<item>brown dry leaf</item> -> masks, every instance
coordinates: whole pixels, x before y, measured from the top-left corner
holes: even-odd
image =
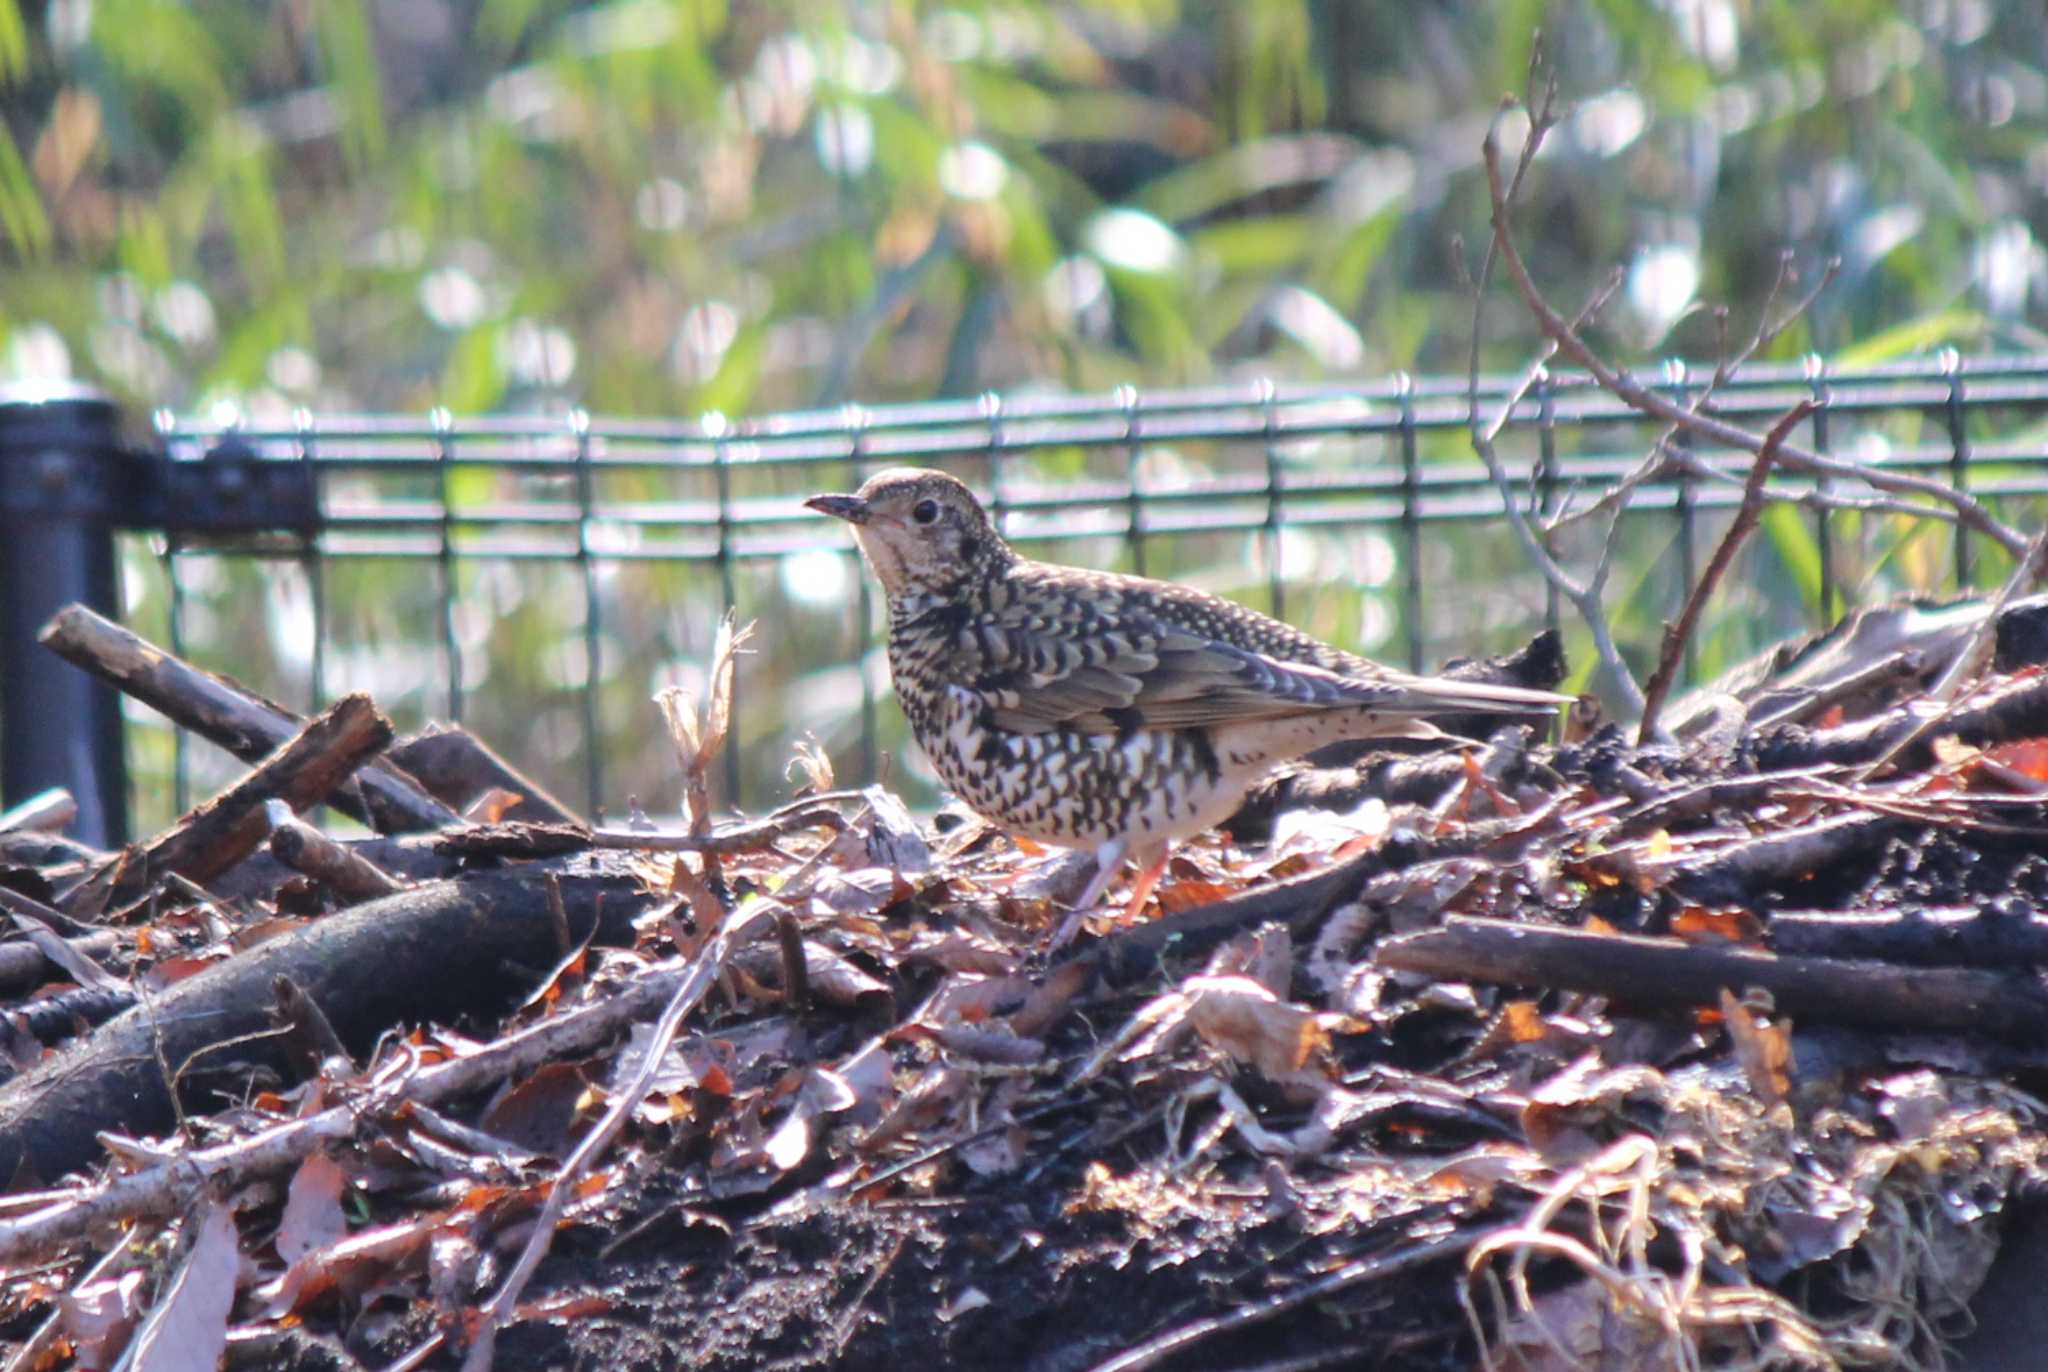
[[[761,1150],[762,1157],[778,1171],[789,1172],[800,1166],[810,1149],[813,1117],[799,1108],[792,1108],[779,1126],[771,1132],[763,1142]]]
[[[1724,988],[1719,994],[1722,1017],[1739,1065],[1759,1098],[1773,1106],[1790,1099],[1793,1057],[1789,1025],[1771,1020],[1772,1007],[1767,994],[1751,992],[1739,1000]]]
[[[1292,983],[1295,964],[1295,952],[1291,933],[1286,925],[1273,923],[1240,934],[1220,948],[1209,960],[1205,970],[1208,975],[1243,975],[1252,979],[1276,996],[1284,997]]]
[[[532,1152],[556,1158],[564,1157],[596,1075],[588,1064],[546,1062],[494,1100],[479,1117],[478,1128]]]
[[[729,1165],[747,1166],[764,1162],[778,1171],[787,1172],[802,1164],[822,1131],[821,1124],[831,1116],[845,1112],[860,1102],[855,1088],[836,1072],[818,1066],[787,1074],[781,1083],[756,1101],[760,1104],[788,1098],[789,1110],[780,1123],[761,1139],[757,1150],[736,1151],[729,1159]]]
[[[287,1197],[274,1240],[275,1251],[288,1265],[312,1249],[336,1241],[347,1233],[347,1222],[340,1200],[349,1177],[341,1164],[322,1151],[310,1154],[296,1170],[288,1187]]]
[[[1096,973],[1083,959],[1074,959],[1052,969],[1022,1007],[1010,1017],[1011,1026],[1020,1036],[1031,1037],[1043,1033],[1064,1015],[1068,1006],[1092,984]]]
[[[1155,889],[1154,895],[1162,915],[1172,915],[1213,903],[1237,893],[1239,887],[1197,877],[1186,877],[1163,883]]]
[[[1358,839],[1383,840],[1392,827],[1392,815],[1385,802],[1377,797],[1369,797],[1350,810],[1341,812],[1311,807],[1284,812],[1275,821],[1270,846],[1275,851],[1299,851],[1328,854]]]
[[[831,912],[843,915],[873,915],[914,895],[914,889],[895,869],[884,866],[871,866],[849,870],[828,869],[820,873],[810,888],[812,897]]]
[[[958,1149],[958,1156],[968,1170],[984,1179],[1014,1173],[1032,1160],[1028,1146],[1032,1137],[1026,1129],[1013,1123],[1011,1127],[969,1140]],[[1014,1078],[1000,1085],[980,1111],[981,1128],[1010,1119],[1022,1085]]]
[[[934,1025],[983,1023],[1022,1004],[1032,995],[1033,985],[1025,978],[1014,976],[996,976],[957,975],[948,978],[918,1010],[914,1021]]]
[[[262,1318],[276,1320],[294,1312],[340,1284],[351,1283],[376,1272],[386,1270],[411,1257],[449,1219],[446,1212],[433,1212],[413,1216],[400,1222],[360,1231],[350,1237],[308,1252],[277,1276],[257,1287],[252,1294],[260,1304]],[[479,1194],[496,1188],[476,1188]]]
[[[694,954],[722,924],[725,918],[725,909],[704,878],[691,868],[686,858],[678,855],[671,865],[667,880],[669,892],[681,898],[695,927],[687,931],[669,930],[679,952],[689,955]]]
[[[57,1300],[57,1319],[72,1348],[73,1366],[81,1372],[102,1372],[119,1358],[142,1311],[143,1285],[148,1274],[135,1268],[117,1277],[105,1278],[59,1293]]]
[[[895,1073],[893,1056],[880,1039],[875,1039],[838,1064],[837,1076],[855,1096],[845,1111],[850,1122],[862,1127],[871,1127],[895,1098]]]
[[[192,1243],[172,1280],[142,1324],[128,1352],[127,1366],[135,1372],[215,1372],[226,1349],[228,1320],[235,1300],[240,1262],[237,1233],[231,1209],[213,1201],[201,1211]]]
[[[2011,741],[1991,748],[1987,754],[1990,759],[2034,781],[2048,782],[2048,738],[2031,738]]]
[[[522,799],[519,794],[500,787],[491,787],[475,798],[463,812],[463,818],[477,824],[496,824],[520,804]]]
[[[1544,1041],[1551,1034],[1536,1002],[1531,1000],[1512,1000],[1503,1004],[1480,1037],[1468,1051],[1468,1056],[1476,1060],[1495,1056],[1513,1047]]]
[[[904,1026],[889,1037],[893,1040],[912,1038],[924,1038],[936,1044],[950,1056],[985,1063],[1020,1065],[1042,1061],[1047,1053],[1042,1040],[1021,1037],[1003,1027],[945,1026],[914,1024]]]
[[[1302,853],[1291,853],[1274,862],[1257,874],[1267,882],[1278,882],[1316,870],[1321,864],[1314,858]]]
[[[956,928],[942,934],[920,929],[914,933],[900,951],[905,960],[920,959],[930,961],[951,972],[983,975],[987,977],[1007,977],[1016,971],[1021,961],[1019,954],[1007,945],[989,936]]]
[[[1187,1020],[1205,1042],[1276,1081],[1300,1074],[1314,1053],[1327,1042],[1327,1031],[1319,1015],[1298,1004],[1282,1000],[1247,976],[1192,977],[1184,984]]]
[[[868,973],[836,951],[821,943],[807,941],[802,944],[811,993],[829,1005],[841,1008],[851,1008],[876,999],[886,1000],[891,994],[888,985]]]
[[[1483,1202],[1503,1183],[1527,1181],[1550,1170],[1548,1164],[1525,1147],[1505,1142],[1481,1144],[1455,1156],[1425,1175],[1424,1184],[1439,1191],[1477,1197]]]
[[[924,876],[934,869],[933,855],[922,830],[901,800],[882,786],[870,785],[861,792],[866,809],[860,826],[866,830],[866,849],[869,860],[910,876]]]
[[[963,1113],[979,1089],[976,1074],[950,1065],[936,1065],[926,1071],[899,1095],[891,1109],[860,1141],[860,1149],[869,1152],[887,1146],[911,1132],[930,1129],[952,1114]]]
[[[1499,1365],[1527,1372],[1584,1372],[1596,1368],[1660,1369],[1678,1366],[1668,1357],[1670,1351],[1645,1319],[1612,1319],[1607,1295],[1597,1282],[1585,1281],[1535,1298],[1528,1308],[1507,1321],[1499,1331],[1493,1350]]]
[[[1630,1098],[1647,1096],[1661,1102],[1665,1085],[1663,1075],[1647,1067],[1627,1066],[1605,1069],[1597,1053],[1588,1053],[1537,1087],[1522,1110],[1524,1136],[1553,1163],[1579,1159],[1586,1150],[1611,1134]]]
[[[1696,906],[1687,906],[1671,919],[1671,932],[1678,937],[1694,943],[1716,940],[1759,947],[1763,942],[1763,925],[1753,912],[1742,909],[1716,911]]]

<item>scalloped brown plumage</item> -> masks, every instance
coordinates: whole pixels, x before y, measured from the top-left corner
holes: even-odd
[[[1145,872],[1131,904],[1141,904],[1164,861],[1167,844],[1220,822],[1272,766],[1338,740],[1383,736],[1435,736],[1427,716],[1481,711],[1540,716],[1570,701],[1551,692],[1409,675],[1336,648],[1248,607],[1175,583],[1032,561],[1010,549],[968,487],[941,471],[899,467],[874,475],[856,494],[815,496],[808,507],[847,521],[888,602],[891,677],[914,734],[944,782],[981,815],[1035,840],[1096,848],[1101,868],[1081,907],[1092,905],[1125,855],[1137,856]]]

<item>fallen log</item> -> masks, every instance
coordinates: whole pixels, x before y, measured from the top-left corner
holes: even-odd
[[[318,1006],[352,1052],[363,1053],[385,1029],[407,1022],[446,1022],[506,1008],[533,989],[534,979],[561,956],[542,873],[524,869],[469,874],[372,901],[269,940],[158,993],[0,1088],[0,1174],[14,1189],[50,1181],[92,1163],[101,1154],[97,1133],[164,1134],[175,1124],[172,1082],[188,1109],[210,1104],[208,1084],[236,1091],[252,1063],[290,1078],[292,1066],[271,1032],[276,978],[287,975]],[[585,866],[559,879],[572,938],[619,945],[632,941],[631,918],[643,907],[636,878]]]
[[[326,884],[348,904],[391,895],[403,886],[355,848],[328,836],[294,815],[282,801],[271,801],[266,805],[266,815],[271,828],[268,845],[271,854],[296,872]]]

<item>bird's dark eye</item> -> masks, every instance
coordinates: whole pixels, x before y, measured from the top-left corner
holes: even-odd
[[[939,511],[938,503],[930,498],[919,501],[913,508],[912,517],[918,524],[929,525],[937,519]]]

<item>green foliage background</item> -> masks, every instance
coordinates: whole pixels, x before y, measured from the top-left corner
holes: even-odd
[[[1730,302],[1743,332],[1786,251],[1808,281],[1833,256],[1841,277],[1774,352],[1867,361],[1952,345],[1967,351],[2041,349],[2048,302],[2048,6],[1977,0],[1662,0],[1658,3],[1107,0],[1002,3],[451,0],[51,0],[0,0],[0,376],[92,379],[140,410],[231,405],[261,421],[296,409],[686,415],[966,394],[986,388],[1180,383],[1253,374],[1287,379],[1463,369],[1472,321],[1453,246],[1487,231],[1479,142],[1503,91],[1520,90],[1539,30],[1571,110],[1531,184],[1525,246],[1559,301],[1573,302],[1617,264],[1628,282],[1596,334],[1620,358],[1715,354],[1719,334],[1702,302]],[[499,663],[475,723],[531,741],[539,769],[575,796],[578,589],[479,566],[468,573],[479,654]],[[701,649],[709,619],[655,608],[705,594],[671,568],[608,581],[606,713],[623,754],[652,727],[642,702],[663,661]],[[223,632],[199,653],[288,697],[305,685],[304,650],[286,642],[310,592],[275,569],[221,566],[194,599]],[[432,597],[388,575],[334,651],[334,688],[357,668],[401,714],[436,714],[436,669],[390,649],[435,642]],[[765,674],[771,694],[850,646],[844,619],[793,603],[770,575],[741,599],[819,642],[814,661]],[[1765,599],[1810,596],[1810,531],[1790,515],[1773,519]],[[1865,529],[1866,574],[1937,585],[1943,573],[1909,530]],[[1234,544],[1151,565],[1257,595],[1263,577]],[[1303,577],[1336,597],[1291,605],[1356,641],[1360,591],[1313,557]],[[1529,322],[1503,292],[1485,317],[1488,365],[1521,366],[1533,345]],[[769,762],[807,711],[786,699],[755,716],[751,745]],[[144,628],[164,615],[161,573],[137,557],[128,594]],[[1445,637],[1492,647],[1518,616],[1487,610]],[[1623,597],[1624,628],[1651,645],[1662,599]],[[1737,615],[1709,656],[1745,647],[1779,619]],[[1457,550],[1460,571],[1511,577],[1512,552]],[[1669,533],[1644,536],[1636,585],[1654,585]]]

